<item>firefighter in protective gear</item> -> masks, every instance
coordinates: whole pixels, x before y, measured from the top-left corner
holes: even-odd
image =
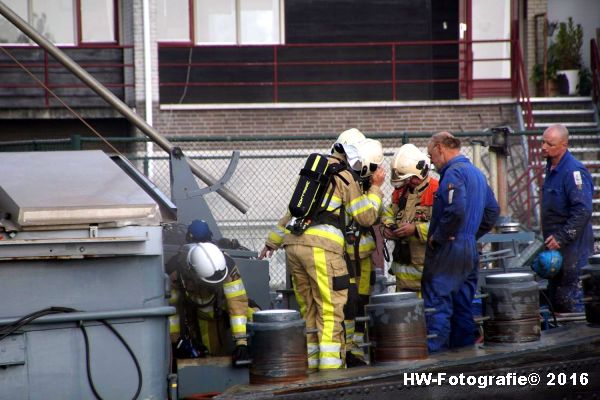
[[[439,185],[439,181],[430,175],[430,162],[427,156],[413,144],[406,144],[401,146],[394,156],[391,163],[391,183],[394,188],[392,200],[383,213],[382,219],[384,237],[394,241],[394,247],[391,270],[396,279],[396,291],[414,291],[420,293],[423,268],[427,238],[432,211],[434,197]]]
[[[374,172],[370,189],[365,195],[351,170],[345,169],[335,175],[327,191],[328,201],[321,204],[327,208],[319,212],[311,225],[300,235],[291,234],[286,227],[290,219],[289,212],[279,221],[274,231],[270,232],[265,245],[259,257],[270,256],[274,250],[280,247],[285,247],[287,265],[292,275],[292,282],[301,313],[306,321],[307,330],[317,328],[318,334],[308,334],[309,371],[336,369],[343,367],[345,353],[343,325],[343,308],[347,301],[349,282],[347,265],[344,258],[345,242],[343,227],[346,212],[361,226],[371,226],[377,219],[382,196],[380,187],[385,177],[385,171],[380,167]],[[334,147],[329,162],[333,164],[342,163],[347,164],[348,157],[352,156],[357,147],[347,143]],[[357,131],[344,136],[358,136]]]
[[[460,151],[460,140],[447,132],[441,132],[432,136],[428,144],[428,153],[440,176],[439,188],[434,198],[434,202],[428,235],[428,242],[425,257],[422,281],[422,294],[425,307],[436,309],[425,317],[429,333],[437,336],[428,339],[428,350],[432,352],[474,344],[476,327],[473,319],[472,304],[477,287],[479,268],[479,259],[477,240],[493,228],[499,214],[499,206],[485,177]]]
[[[364,306],[368,303],[372,287],[375,282],[375,275],[371,255],[376,249],[375,235],[372,226],[364,227],[356,223],[350,215],[346,215],[346,255],[350,280],[348,300],[344,310],[345,319],[344,324],[346,336],[346,365],[350,367],[365,365],[364,338],[365,324],[355,322],[356,317],[364,316]],[[360,177],[359,181],[362,189],[372,203],[378,210],[379,215],[382,210],[381,203],[378,198],[368,192],[372,175],[384,161],[383,147],[379,141],[372,139],[365,139],[355,144],[358,149],[359,162],[355,164],[354,169]]]
[[[246,323],[255,310],[249,306],[249,302],[242,279],[234,260],[211,242],[212,236],[207,224],[201,220],[194,220],[188,228],[186,239],[189,243],[182,245],[177,255],[167,263],[167,271],[172,277],[174,290],[170,301],[177,309],[177,314],[169,318],[171,337],[175,349],[174,353],[182,358],[198,357],[209,354],[222,355],[227,347],[222,337],[225,330],[223,314],[223,303],[225,303],[229,318],[231,332],[235,343],[232,364],[248,359],[246,332]],[[180,351],[182,347],[189,351]]]

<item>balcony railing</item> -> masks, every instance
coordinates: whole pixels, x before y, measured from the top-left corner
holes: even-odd
[[[162,103],[272,103],[296,101],[383,101],[447,99],[501,96],[514,97],[522,95],[522,86],[527,80],[514,74],[520,71],[514,66],[523,59],[515,56],[515,51],[520,48],[510,39],[464,40],[297,44],[241,46],[192,46],[188,44],[159,43],[160,90]],[[473,65],[479,63],[511,63],[509,78],[485,79],[473,79]],[[506,45],[510,50],[507,57],[473,58],[473,46],[491,44]]]
[[[36,46],[0,46],[0,108],[38,108],[63,107],[43,86],[54,92],[69,104],[78,107],[107,107],[106,103],[84,84],[74,76],[43,49]],[[127,90],[133,90],[133,63],[126,63],[125,52],[133,46],[102,45],[92,45],[75,47],[61,47],[62,50],[122,100],[127,100]],[[34,74],[43,85],[36,81],[30,74]]]

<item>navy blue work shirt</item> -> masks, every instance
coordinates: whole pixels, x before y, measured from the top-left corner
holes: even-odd
[[[558,241],[562,249],[572,244],[593,248],[593,234],[591,222],[593,187],[592,178],[589,172],[583,164],[573,157],[571,153],[567,151],[553,170],[549,160],[546,167],[546,174],[542,190],[542,228],[544,239],[551,235]]]

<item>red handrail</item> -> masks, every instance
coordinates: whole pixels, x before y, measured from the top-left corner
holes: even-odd
[[[260,48],[266,50],[265,55],[271,53],[270,57],[252,61],[244,60],[228,61],[218,60],[194,61],[160,62],[160,68],[190,68],[194,69],[227,68],[240,71],[246,68],[272,68],[271,79],[257,81],[245,80],[216,79],[192,81],[162,81],[158,84],[162,87],[198,87],[269,86],[273,87],[273,102],[279,102],[279,88],[285,86],[377,85],[387,85],[391,87],[390,100],[397,100],[397,84],[454,83],[464,84],[466,98],[473,98],[473,79],[469,72],[474,62],[492,62],[511,61],[511,58],[474,58],[468,53],[465,58],[425,59],[397,59],[398,49],[404,47],[456,45],[471,49],[473,44],[494,43],[511,43],[510,39],[468,40],[444,40],[422,41],[328,43],[298,43],[278,45],[245,45],[229,46],[221,45],[197,46],[187,43],[159,43],[159,48],[196,48],[220,50],[227,49],[245,49]],[[302,66],[312,67],[333,68],[354,65],[390,65],[388,73],[358,78],[351,80],[336,80],[330,79],[282,80],[280,68]],[[387,56],[349,59],[328,59],[329,51],[324,51],[320,57],[285,59],[284,54],[286,50],[301,48],[313,49],[352,48],[388,48]],[[407,64],[419,65],[464,64],[467,74],[453,78],[409,79],[399,79],[395,66]],[[513,78],[499,78],[493,80],[509,82]]]
[[[57,62],[43,49],[37,46],[27,45],[0,45],[0,47],[10,54],[4,59],[8,60],[0,63],[0,72],[15,70],[19,70],[21,67],[9,58],[13,57],[18,60],[24,52],[29,56],[33,52],[42,52],[42,59],[38,61],[27,62],[27,61],[20,62],[24,68],[40,76],[45,86],[51,89],[71,88],[84,89],[88,86],[76,79],[71,82],[58,83],[52,81],[52,73],[59,71],[64,68],[61,64]],[[115,76],[124,76],[124,70],[134,68],[134,63],[121,63],[112,61],[102,62],[99,60],[94,60],[90,62],[86,62],[79,64],[84,68],[90,68],[107,70],[107,69],[119,71]],[[97,51],[105,50],[121,50],[121,54],[126,49],[133,49],[131,45],[126,46],[113,44],[86,44],[78,46],[59,46],[64,50],[68,50],[71,52],[84,51],[90,49]],[[42,89],[38,83],[32,80],[25,82],[14,82],[5,80],[0,83],[0,89]],[[126,83],[122,80],[118,82],[103,82],[104,86],[115,88],[130,88],[134,87],[134,83]],[[44,99],[44,106],[49,108],[51,96],[45,89],[43,93],[38,96]]]
[[[590,43],[591,57],[591,61],[592,87],[592,91],[593,99],[596,104],[600,104],[600,53],[595,39],[591,39]]]

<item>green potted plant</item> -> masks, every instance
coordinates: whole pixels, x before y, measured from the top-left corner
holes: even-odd
[[[534,65],[530,79],[534,84],[536,88],[536,96],[540,97],[553,96],[558,96],[557,77],[557,66],[554,60],[549,59],[546,65],[546,71],[544,76],[544,71],[543,64],[536,64]]]
[[[567,22],[560,22],[553,45],[553,53],[558,67],[557,74],[559,81],[559,91],[564,95],[573,95],[577,93],[577,87],[579,83],[579,71],[581,67],[581,50],[583,42],[583,30],[581,24],[574,24],[572,17],[569,17]],[[560,83],[561,78],[560,75],[564,75],[563,84]]]

